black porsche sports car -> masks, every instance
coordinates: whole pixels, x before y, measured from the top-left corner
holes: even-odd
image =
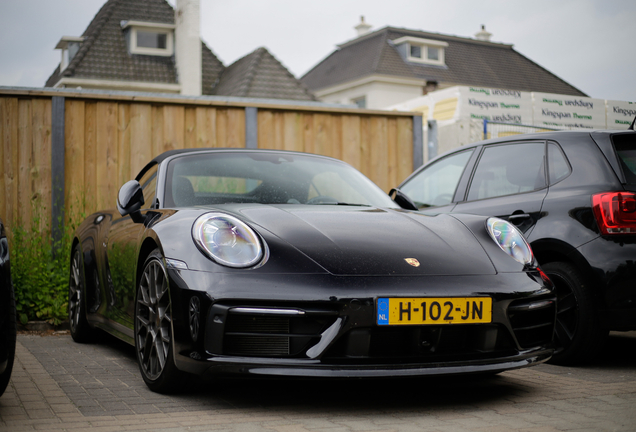
[[[527,241],[511,223],[495,218],[466,215],[427,215],[402,209],[366,177],[344,162],[322,156],[282,151],[235,149],[194,149],[169,151],[155,158],[118,192],[117,209],[90,215],[76,231],[72,252],[69,291],[69,310],[71,335],[77,342],[88,341],[98,327],[134,345],[143,378],[152,391],[169,392],[182,384],[184,374],[239,374],[256,376],[337,377],[369,377],[496,372],[533,365],[550,359],[555,318],[555,295],[550,281],[539,269]]]

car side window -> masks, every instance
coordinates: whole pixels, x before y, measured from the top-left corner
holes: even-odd
[[[549,177],[550,185],[552,185],[567,177],[570,173],[570,167],[560,147],[555,143],[550,142],[548,145],[548,157]]]
[[[144,197],[144,204],[141,209],[145,209],[154,208],[154,204],[156,192],[156,180],[158,165],[155,165],[147,171],[141,178],[139,182],[142,188]]]
[[[468,201],[495,197],[533,191],[546,187],[545,172],[545,143],[541,142],[534,143],[519,143],[489,146],[485,148],[476,168],[469,190]]]
[[[474,150],[472,149],[453,154],[437,161],[422,170],[401,187],[401,191],[414,201],[418,208],[422,208],[446,205],[451,203],[460,179],[471,156]]]

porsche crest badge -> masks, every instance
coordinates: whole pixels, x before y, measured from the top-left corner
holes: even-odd
[[[414,267],[418,267],[420,266],[420,262],[417,259],[413,258],[405,258],[404,260],[410,265]]]

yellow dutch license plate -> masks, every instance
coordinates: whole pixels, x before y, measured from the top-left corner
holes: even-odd
[[[479,323],[492,323],[492,299],[488,297],[455,297],[451,298],[377,298],[377,325],[427,325]]]

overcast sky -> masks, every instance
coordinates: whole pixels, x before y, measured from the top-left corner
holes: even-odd
[[[374,30],[387,26],[407,28],[467,37],[473,37],[483,23],[492,35],[492,41],[513,44],[516,50],[592,97],[636,102],[636,0],[398,0],[201,0],[201,37],[226,66],[261,46],[265,47],[295,75],[299,78],[334,50],[335,46],[356,37],[354,28],[362,14]],[[80,36],[106,0],[0,0],[0,86],[42,87],[59,62],[61,54],[53,48],[62,36]],[[173,6],[177,0],[168,0]]]

